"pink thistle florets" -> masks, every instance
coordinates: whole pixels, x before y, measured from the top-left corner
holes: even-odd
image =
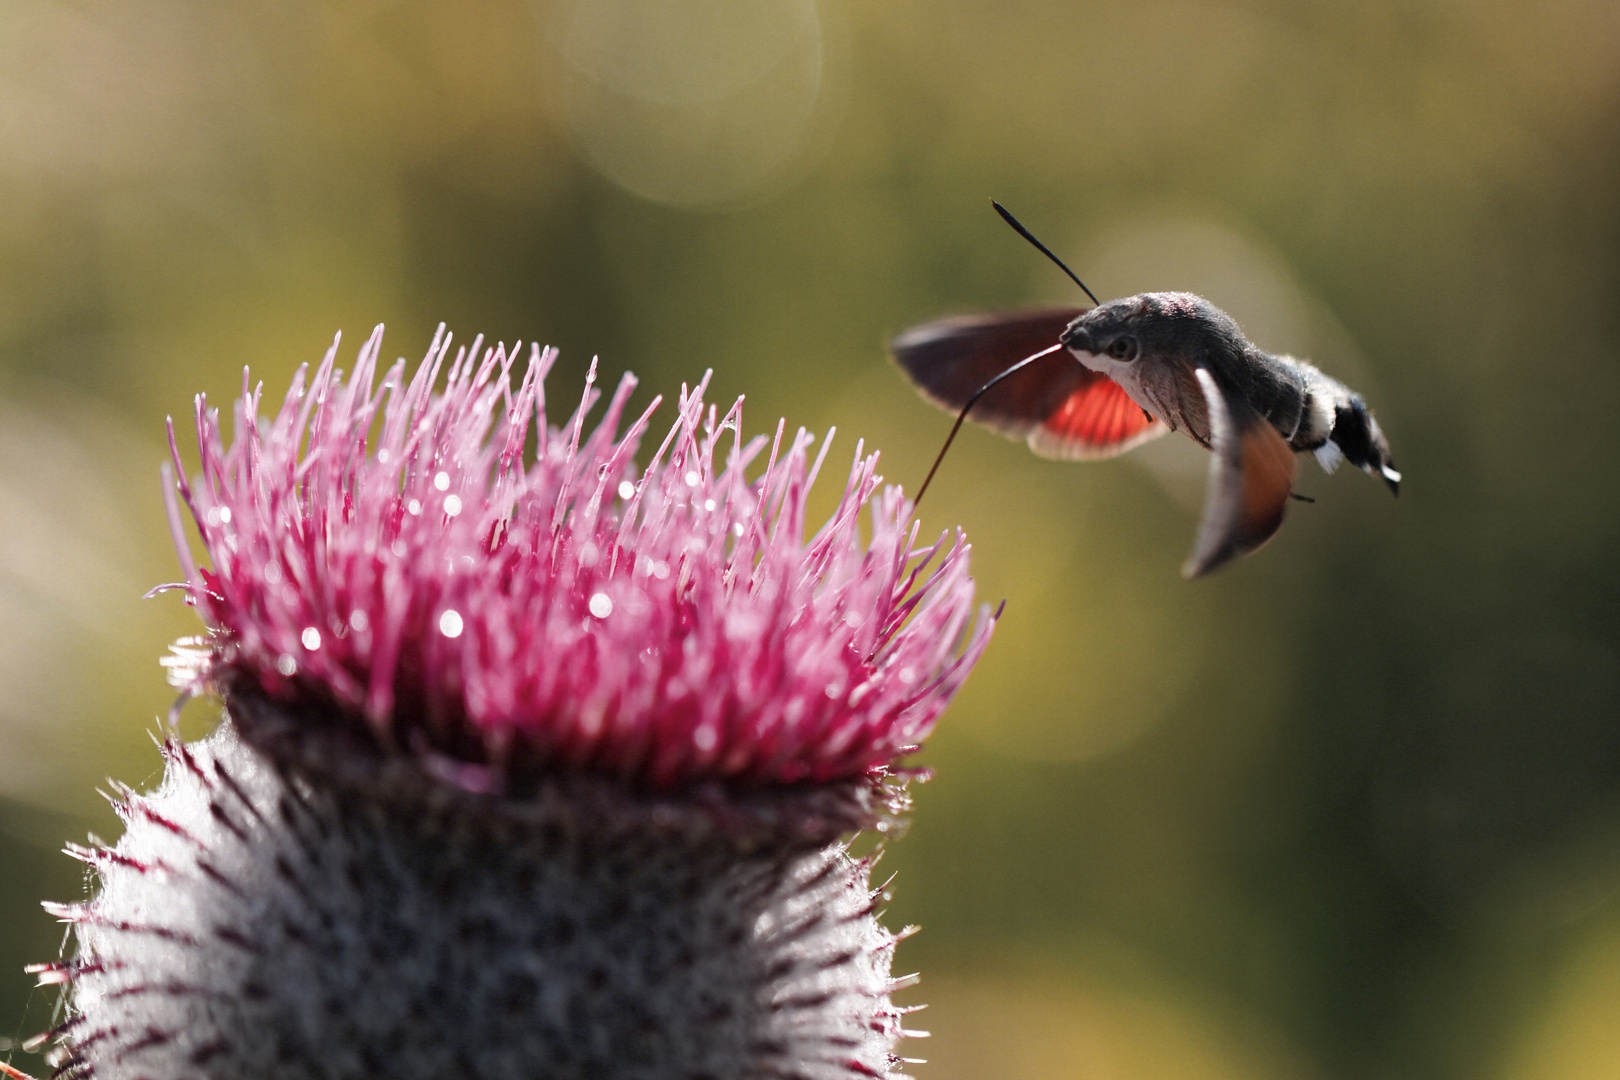
[[[259,419],[261,392],[245,379],[228,448],[216,412],[197,399],[200,478],[175,484],[197,523],[212,569],[194,565],[172,494],[169,515],[188,580],[182,583],[212,631],[177,651],[171,677],[189,693],[211,690],[301,705],[304,715],[361,717],[382,742],[412,751],[462,788],[493,790],[515,771],[594,774],[653,791],[701,781],[750,788],[881,775],[921,742],[988,642],[994,619],[976,607],[961,534],[919,547],[911,503],[874,473],[878,456],[857,454],[832,518],[806,541],[806,499],[828,449],[810,459],[811,435],[741,438],[740,399],[723,418],[702,400],[707,379],[680,395],[675,422],[644,472],[632,460],[659,400],[616,437],[635,380],[626,374],[591,432],[584,419],[599,395],[588,378],[583,401],[560,429],[546,426],[543,380],[556,352],[535,348],[515,390],[511,379],[519,349],[464,347],[453,358],[443,329],[411,380],[401,359],[373,389],[382,337],[378,327],[347,380],[335,366],[336,341],[312,376],[301,368],[275,418]],[[861,539],[860,509],[870,506],[869,540]]]

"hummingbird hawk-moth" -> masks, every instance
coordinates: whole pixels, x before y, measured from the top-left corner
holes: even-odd
[[[1387,442],[1362,397],[1304,360],[1264,352],[1249,341],[1233,319],[1210,302],[1191,293],[1157,292],[1116,299],[1096,306],[945,318],[905,331],[890,343],[895,360],[928,399],[958,415],[957,428],[971,410],[976,422],[1026,443],[1040,456],[1069,460],[1110,458],[1170,431],[1180,431],[1212,451],[1202,521],[1183,576],[1197,578],[1264,544],[1278,530],[1293,492],[1298,452],[1311,451],[1329,473],[1342,459],[1383,480],[1397,495],[1401,475],[1393,466]],[[1069,269],[997,204],[1001,215],[1090,294]]]

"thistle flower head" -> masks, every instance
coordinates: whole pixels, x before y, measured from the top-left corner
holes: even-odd
[[[302,368],[274,418],[259,419],[262,390],[244,382],[228,447],[215,412],[199,397],[195,421],[203,461],[196,484],[178,483],[213,566],[193,566],[172,497],[170,514],[190,593],[212,631],[178,656],[171,676],[186,689],[262,696],[333,724],[360,718],[385,743],[410,750],[459,785],[482,791],[534,773],[587,773],[655,791],[706,781],[743,789],[877,775],[918,746],[987,643],[992,620],[974,610],[962,537],[919,547],[909,504],[896,488],[880,490],[875,457],[857,452],[832,519],[806,540],[806,498],[827,453],[806,434],[742,439],[740,401],[722,417],[702,399],[707,380],[680,394],[674,422],[642,472],[633,460],[658,401],[617,435],[635,379],[625,375],[593,430],[585,420],[599,393],[591,387],[560,428],[548,427],[542,381],[556,354],[537,349],[514,387],[515,348],[462,349],[453,358],[443,328],[412,378],[401,360],[373,387],[381,341],[379,327],[347,379],[335,366],[337,343],[312,375]],[[869,539],[861,539],[861,508],[870,507]]]
[[[171,678],[188,692],[219,691],[228,716],[206,740],[164,742],[165,779],[154,792],[116,791],[124,837],[71,851],[94,868],[99,889],[87,903],[51,907],[74,928],[77,956],[35,971],[73,990],[55,1065],[62,1080],[337,1078],[522,1080],[536,1076],[611,1076],[631,1080],[780,1077],[832,1080],[898,1075],[902,1016],[889,970],[898,937],[877,921],[869,861],[851,858],[840,834],[882,822],[903,798],[887,777],[925,735],[988,641],[992,619],[975,611],[962,538],[922,546],[901,492],[879,489],[875,458],[857,453],[832,519],[806,540],[806,495],[824,460],[804,433],[743,441],[737,406],[723,416],[683,387],[674,422],[642,471],[633,461],[653,409],[617,434],[634,381],[626,377],[589,433],[592,386],[560,429],[547,426],[542,387],[553,353],[535,350],[514,387],[517,349],[451,349],[442,332],[412,378],[400,362],[374,388],[380,333],[345,379],[331,350],[313,374],[301,370],[275,417],[260,420],[261,392],[245,382],[227,447],[216,414],[198,399],[199,476],[166,486],[186,592],[210,628],[171,657]],[[193,512],[210,565],[192,562],[176,491]]]

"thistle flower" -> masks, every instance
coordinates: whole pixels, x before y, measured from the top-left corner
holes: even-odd
[[[869,861],[850,858],[843,835],[889,824],[905,807],[903,756],[916,749],[987,644],[993,620],[974,604],[961,535],[921,547],[909,504],[858,449],[833,518],[805,541],[805,497],[827,455],[806,436],[742,439],[740,402],[723,416],[683,386],[673,426],[642,473],[632,460],[658,401],[617,436],[634,380],[627,375],[588,435],[595,366],[580,405],[560,428],[547,427],[542,382],[556,354],[536,349],[514,389],[515,349],[451,348],[442,330],[412,379],[399,361],[374,389],[381,327],[345,381],[331,349],[312,376],[302,368],[273,420],[245,376],[228,448],[215,414],[198,398],[199,477],[166,485],[186,597],[203,615],[208,633],[177,645],[169,669],[183,693],[221,695],[226,719],[206,740],[164,739],[165,778],[155,793],[115,792],[126,833],[116,845],[72,849],[100,879],[91,901],[53,908],[75,928],[77,956],[37,969],[43,982],[72,983],[72,1014],[56,1034],[59,1075],[71,1078],[423,1077],[814,1078],[892,1075],[903,1010],[891,1004],[893,935],[877,922]],[[211,566],[193,563],[175,490],[190,509]]]

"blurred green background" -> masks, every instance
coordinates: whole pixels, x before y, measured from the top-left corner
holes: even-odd
[[[920,1078],[1462,1078],[1571,1080],[1620,1076],[1620,10],[1609,0],[1136,0],[1130,1],[581,0],[218,4],[202,0],[6,0],[0,11],[0,1038],[12,1043],[50,1024],[55,994],[31,989],[20,965],[56,956],[63,933],[37,906],[83,889],[60,843],[117,827],[94,793],[105,777],[148,784],[158,768],[147,733],[171,700],[155,659],[194,624],[173,595],[142,602],[144,589],[177,576],[159,504],[164,415],[232,392],[246,363],[275,393],[342,328],[345,358],[383,320],[388,354],[419,358],[435,327],[561,346],[552,395],[571,398],[593,353],[665,394],[713,366],[718,401],[746,392],[753,431],[787,419],[881,447],[887,477],[915,488],[949,424],[905,386],[882,352],[887,336],[935,315],[1076,299],[1064,279],[991,215],[987,196],[1007,202],[1103,296],[1190,288],[1229,310],[1262,347],[1309,356],[1368,396],[1408,478],[1399,502],[1364,475],[1301,472],[1309,495],[1267,550],[1194,585],[1176,574],[1194,533],[1204,463],[1186,440],[1165,440],[1112,463],[1058,465],[979,431],[959,440],[923,510],[926,526],[967,528],[984,599],[1008,603],[996,642],[923,756],[939,776],[918,791],[913,830],[884,857],[897,876],[889,922],[922,924],[897,963],[924,974]]]

